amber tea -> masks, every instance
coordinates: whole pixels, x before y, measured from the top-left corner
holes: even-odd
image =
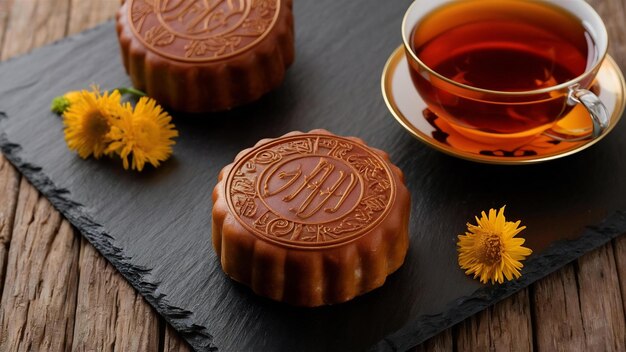
[[[569,81],[583,74],[598,59],[593,38],[585,29],[581,20],[563,9],[538,1],[504,0],[474,0],[453,2],[431,12],[414,27],[410,41],[413,52],[428,68],[455,82],[481,90],[505,92],[526,92],[552,87]],[[535,96],[532,102],[516,102],[512,104],[488,104],[475,97],[465,97],[448,88],[443,89],[413,68],[412,75],[414,83],[429,106],[435,106],[436,113],[453,119],[455,124],[471,130],[497,134],[538,133],[554,123],[557,116],[562,116],[570,107],[563,102],[563,97],[552,97],[548,94]]]

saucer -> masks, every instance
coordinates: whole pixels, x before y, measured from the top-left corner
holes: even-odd
[[[592,91],[597,94],[610,113],[610,122],[607,131],[596,139],[571,142],[558,141],[546,136],[540,136],[525,145],[508,148],[485,144],[466,138],[449,125],[446,121],[429,110],[412,83],[404,49],[402,45],[392,53],[385,66],[382,75],[382,93],[388,108],[397,121],[412,135],[429,146],[452,156],[476,162],[495,164],[525,164],[543,162],[567,156],[588,148],[603,138],[613,129],[620,119],[626,103],[625,98],[626,84],[619,68],[611,57],[607,56],[598,73]],[[587,110],[579,103],[553,127],[554,130],[579,131],[582,135],[591,130],[592,124]]]

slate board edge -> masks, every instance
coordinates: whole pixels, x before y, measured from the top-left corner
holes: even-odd
[[[193,313],[175,306],[169,305],[166,296],[157,292],[159,283],[150,282],[144,279],[152,269],[137,266],[130,263],[123,250],[112,243],[113,238],[104,231],[104,227],[93,220],[88,211],[80,204],[71,200],[68,190],[57,187],[39,167],[23,160],[19,155],[20,146],[9,141],[5,133],[0,133],[0,148],[8,160],[27,178],[29,182],[45,196],[57,210],[61,212],[70,222],[125,278],[182,336],[194,349],[204,351],[217,351],[217,347],[212,342],[213,338],[203,326],[193,323],[192,318]],[[5,113],[0,112],[0,120],[7,118]]]
[[[538,256],[529,259],[523,271],[524,275],[520,279],[497,286],[488,286],[476,291],[471,295],[459,299],[450,306],[448,310],[440,314],[421,316],[405,325],[404,327],[380,341],[370,350],[385,351],[405,351],[420,344],[429,338],[513,294],[566,265],[586,253],[605,244],[613,239],[626,232],[626,211],[616,211],[599,225],[587,227],[578,240],[556,242]],[[213,336],[207,332],[207,328],[190,322],[193,313],[168,304],[165,295],[156,293],[159,284],[143,280],[144,276],[150,273],[151,269],[136,266],[130,263],[122,250],[111,243],[112,237],[108,235],[100,224],[96,223],[82,205],[71,200],[68,191],[58,187],[42,172],[40,167],[22,160],[19,155],[20,146],[9,141],[5,133],[0,133],[0,149],[11,163],[28,179],[30,183],[49,199],[53,206],[63,214],[85,237],[129,282],[182,336],[194,349],[215,351],[219,350],[212,342]],[[9,118],[5,113],[0,112],[0,121]]]
[[[407,324],[402,328],[386,337],[373,347],[371,351],[405,351],[422,343],[442,331],[512,295],[522,289],[554,272],[587,253],[626,233],[626,211],[615,211],[598,225],[587,227],[579,238],[575,240],[559,241],[553,243],[539,255],[531,258],[525,263],[522,276],[519,280],[510,281],[498,286],[487,286],[477,290],[471,295],[460,298],[449,306],[447,310],[440,314],[424,316],[420,316]]]
[[[128,258],[120,248],[116,247],[111,243],[112,237],[105,232],[103,226],[95,222],[81,204],[74,202],[68,197],[69,192],[55,186],[53,182],[42,172],[40,167],[22,160],[18,154],[21,147],[17,144],[10,142],[5,133],[0,131],[0,149],[5,156],[29,181],[40,192],[45,196],[53,205],[124,277],[168,323],[170,323],[195,350],[207,351],[217,351],[217,347],[212,342],[213,336],[207,332],[205,327],[190,321],[193,313],[167,303],[165,295],[156,293],[158,284],[142,279],[150,273],[151,269],[136,266],[128,262]],[[109,20],[98,25],[67,37],[62,38],[44,46],[36,48],[25,54],[16,56],[0,62],[1,65],[29,56],[46,47],[55,46],[63,42],[78,40],[88,33],[97,31],[115,21]],[[9,118],[5,112],[0,111],[0,122]]]

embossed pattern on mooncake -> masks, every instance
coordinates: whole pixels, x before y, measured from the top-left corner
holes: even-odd
[[[131,27],[136,36],[141,39],[145,46],[162,55],[173,59],[187,61],[208,61],[222,59],[239,53],[254,45],[263,38],[276,22],[280,0],[129,0],[128,8]]]
[[[374,227],[385,215],[395,195],[395,182],[388,167],[380,157],[363,146],[350,140],[334,136],[305,134],[278,140],[252,150],[238,161],[229,174],[227,181],[227,196],[229,205],[240,221],[254,233],[270,240],[291,246],[303,246],[322,247],[348,241]]]

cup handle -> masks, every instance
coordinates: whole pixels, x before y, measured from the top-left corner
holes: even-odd
[[[593,92],[582,88],[577,84],[569,88],[568,99],[567,104],[574,105],[579,103],[583,105],[588,111],[594,127],[590,133],[582,136],[575,136],[569,135],[555,131],[552,129],[546,131],[542,134],[559,141],[574,142],[589,139],[594,139],[600,136],[607,130],[609,123],[609,115],[607,109],[598,97]]]

